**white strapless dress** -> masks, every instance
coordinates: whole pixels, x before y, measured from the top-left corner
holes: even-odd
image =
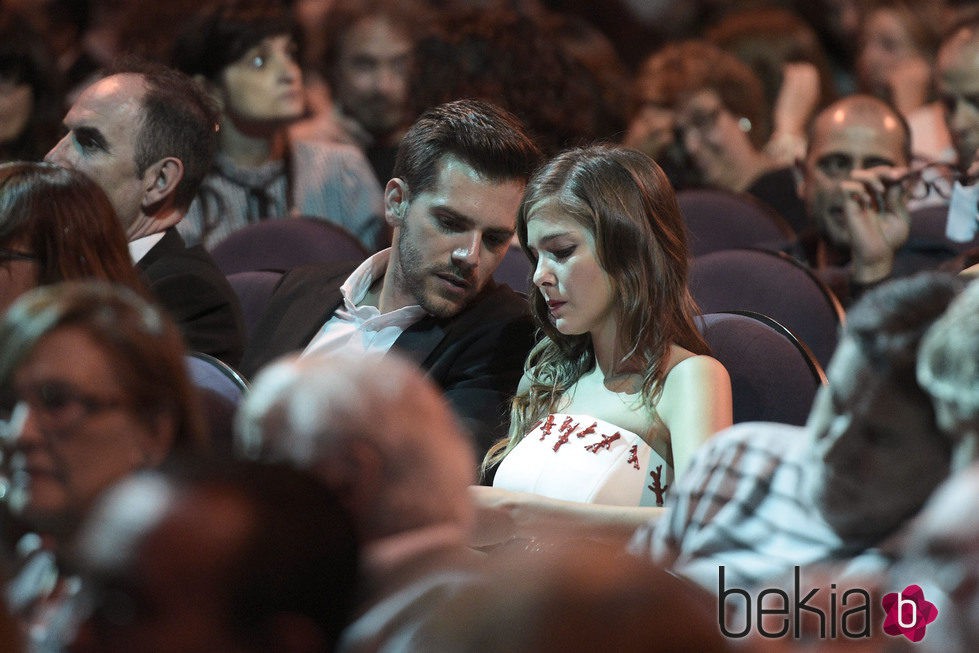
[[[555,413],[538,423],[531,432],[520,441],[499,465],[493,485],[509,490],[533,493],[556,499],[588,503],[629,506],[663,506],[666,492],[673,483],[673,468],[638,435],[609,423],[589,416]]]

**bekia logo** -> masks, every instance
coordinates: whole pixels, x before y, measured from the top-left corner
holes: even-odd
[[[885,633],[894,637],[902,635],[913,642],[918,642],[924,637],[927,626],[937,618],[938,611],[936,606],[925,599],[921,588],[913,583],[900,592],[890,593],[883,597],[882,604],[886,615],[883,627]]]
[[[731,638],[745,638],[755,629],[764,638],[792,637],[796,639],[814,637],[821,639],[842,637],[854,639],[871,637],[871,595],[868,590],[857,587],[838,589],[836,583],[831,583],[828,588],[803,588],[800,566],[794,568],[793,586],[789,588],[766,588],[757,590],[753,596],[746,589],[726,586],[724,565],[718,567],[718,613],[720,630],[724,636]],[[892,637],[904,636],[913,643],[924,639],[926,627],[937,619],[938,607],[925,599],[921,588],[917,585],[909,585],[900,592],[888,593],[881,601],[884,614],[883,632]]]

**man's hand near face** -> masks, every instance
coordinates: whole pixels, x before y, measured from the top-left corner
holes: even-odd
[[[866,170],[855,170],[847,181],[840,182],[840,189],[845,195],[844,213],[851,243],[852,278],[856,283],[867,284],[882,280],[892,273],[895,252],[908,240],[910,228],[910,217],[907,206],[907,195],[904,185],[896,182],[907,173],[907,169],[900,167],[877,167]]]

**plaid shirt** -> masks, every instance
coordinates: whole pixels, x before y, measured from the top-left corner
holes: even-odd
[[[792,575],[793,566],[850,559],[864,547],[848,547],[826,523],[810,499],[808,472],[821,463],[812,457],[809,437],[804,428],[782,424],[757,422],[737,424],[714,437],[700,449],[673,489],[666,516],[637,530],[630,547],[633,552],[648,556],[713,592],[718,589],[718,567],[724,565],[726,586],[755,587],[764,582]]]

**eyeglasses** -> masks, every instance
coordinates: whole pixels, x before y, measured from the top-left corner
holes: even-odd
[[[916,200],[921,200],[933,193],[944,199],[950,199],[956,182],[969,186],[979,180],[979,176],[966,174],[950,164],[934,163],[910,171],[898,179],[890,180],[882,179],[886,191],[895,186],[901,186],[909,199]]]
[[[699,132],[705,132],[711,130],[717,123],[723,109],[719,105],[712,108],[702,107],[697,107],[692,110],[685,116],[686,120],[681,123],[680,130],[687,131],[695,130]]]
[[[39,257],[31,253],[0,247],[0,262],[17,260],[22,261],[34,261],[39,260]]]
[[[0,413],[10,417],[6,420],[5,430],[8,437],[18,430],[26,416],[22,407],[26,406],[37,419],[42,430],[46,432],[64,433],[76,428],[81,421],[97,414],[120,408],[126,403],[120,398],[104,398],[83,392],[64,382],[58,381],[48,381],[15,389],[16,399],[8,400],[6,406],[0,407]]]

